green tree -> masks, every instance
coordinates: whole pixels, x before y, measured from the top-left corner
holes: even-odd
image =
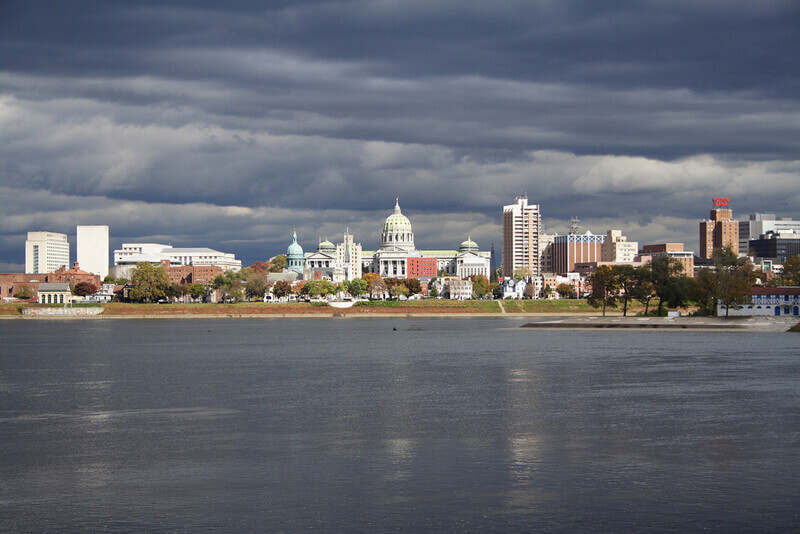
[[[655,296],[654,286],[652,282],[652,273],[650,265],[648,264],[635,269],[636,281],[636,299],[645,304],[644,316],[648,315],[650,302]]]
[[[565,283],[560,283],[556,288],[556,292],[563,298],[572,298],[574,295],[574,288],[571,284]]]
[[[588,282],[591,286],[591,293],[587,299],[587,303],[594,308],[602,307],[604,317],[606,313],[606,307],[616,307],[616,293],[619,288],[618,281],[612,267],[605,265],[597,267],[594,273],[589,276]]]
[[[356,278],[348,282],[347,286],[347,290],[353,297],[357,297],[367,292],[368,288],[367,282],[361,278]]]
[[[523,279],[523,278],[527,279],[531,277],[533,272],[529,269],[525,268],[519,268],[514,270],[513,275],[514,279]]]
[[[665,303],[672,307],[684,306],[688,298],[688,284],[685,278],[681,274],[683,270],[683,266],[677,259],[666,256],[661,256],[653,259],[650,264],[651,280],[655,294],[659,298],[658,315],[662,314],[663,306]]]
[[[114,276],[110,274],[103,279],[103,283],[106,284],[114,284],[116,280]]]
[[[618,265],[612,267],[618,283],[620,291],[620,298],[623,302],[623,316],[627,316],[628,306],[631,300],[638,297],[639,291],[639,284],[640,278],[637,274],[636,269],[630,265]]]
[[[268,290],[269,286],[266,274],[262,272],[263,273],[255,273],[250,276],[245,285],[245,291],[248,298],[255,299],[262,299]]]
[[[782,285],[789,286],[800,286],[800,254],[787,258],[783,265],[783,270],[780,279]]]
[[[33,290],[27,285],[16,287],[13,296],[18,299],[29,299],[33,297]]]
[[[319,294],[323,296],[335,294],[336,288],[332,282],[328,280],[320,280],[319,283]]]
[[[219,274],[214,278],[212,282],[212,286],[214,289],[218,289],[223,287],[227,285],[229,285],[227,280],[224,274]]]
[[[73,293],[78,296],[83,296],[92,295],[96,293],[98,289],[95,285],[87,281],[76,284],[73,290]]]
[[[496,299],[502,299],[502,287],[500,283],[496,282],[492,282],[490,285],[490,292],[493,298]]]
[[[436,286],[432,284],[429,285],[430,289],[428,293],[430,297],[436,298],[440,295],[438,290]]]
[[[718,273],[709,269],[702,269],[694,279],[689,283],[689,297],[700,306],[700,312],[704,315],[713,315],[715,310],[720,288],[719,287],[720,277]]]
[[[719,301],[725,306],[726,312],[726,317],[728,317],[730,307],[745,304],[749,302],[753,284],[755,280],[756,275],[752,265],[748,262],[740,265],[732,270],[724,271],[719,274]]]
[[[270,259],[269,264],[269,268],[270,272],[277,273],[281,272],[286,269],[287,263],[286,256],[282,254],[274,257]]]
[[[167,292],[169,296],[175,297],[180,299],[186,295],[190,293],[190,287],[185,284],[172,284]]]
[[[472,297],[476,299],[481,299],[485,297],[489,292],[489,288],[490,284],[484,275],[477,274],[469,277],[473,284],[473,292]]]
[[[205,286],[198,283],[194,283],[189,286],[190,294],[193,299],[197,299],[205,296],[206,290]]]
[[[171,286],[168,275],[163,266],[155,266],[147,262],[141,262],[136,265],[132,272],[131,279],[133,286],[129,294],[131,299],[135,301],[146,302],[151,302],[165,297],[167,289]]]

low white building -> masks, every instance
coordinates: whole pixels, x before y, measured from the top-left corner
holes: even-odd
[[[221,252],[213,249],[201,247],[195,248],[177,248],[167,245],[152,243],[133,244],[123,243],[122,248],[114,251],[114,276],[118,277],[129,278],[132,270],[138,263],[148,262],[159,266],[163,260],[169,261],[171,266],[216,266],[221,268],[225,271],[231,271],[238,272],[242,267],[241,260],[237,260],[234,254]]]
[[[40,283],[37,292],[37,301],[42,304],[70,304],[73,298],[69,283]]]
[[[800,287],[755,287],[752,291],[749,303],[742,305],[732,305],[729,310],[720,300],[717,306],[717,316],[800,316]]]
[[[450,300],[467,300],[472,299],[473,287],[472,281],[468,279],[462,280],[455,277],[450,277],[445,279],[444,288],[445,294],[447,294]]]

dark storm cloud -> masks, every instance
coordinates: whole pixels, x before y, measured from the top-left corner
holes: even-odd
[[[524,190],[541,205],[549,226],[557,229],[576,213],[595,231],[622,226],[635,239],[696,240],[696,219],[704,216],[710,195],[735,196],[737,213],[760,210],[791,214],[800,199],[798,140],[800,136],[800,64],[794,51],[800,41],[800,6],[794,1],[493,2],[408,0],[403,2],[83,2],[8,2],[0,4],[0,187],[18,202],[0,207],[0,262],[17,263],[23,232],[32,226],[60,231],[88,213],[132,240],[145,237],[226,247],[253,260],[278,251],[293,217],[306,235],[337,234],[349,223],[364,234],[365,247],[372,247],[380,221],[399,193],[424,246],[451,246],[473,231],[484,247],[496,240],[500,206]],[[65,212],[49,205],[66,198],[75,205]],[[91,211],[81,198],[105,205],[109,210]],[[283,214],[281,219],[265,217],[261,209]]]

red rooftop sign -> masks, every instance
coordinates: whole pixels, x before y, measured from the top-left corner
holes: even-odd
[[[730,200],[729,198],[724,198],[717,197],[713,198],[714,205],[717,207],[727,207]]]

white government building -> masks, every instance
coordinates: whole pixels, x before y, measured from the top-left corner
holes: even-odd
[[[148,262],[156,265],[165,260],[169,261],[171,265],[218,266],[225,271],[239,271],[242,267],[241,260],[237,260],[233,253],[225,253],[208,248],[176,248],[168,245],[153,243],[123,243],[121,249],[114,250],[114,256],[115,276],[129,278],[130,273],[138,262]]]
[[[461,278],[480,274],[488,279],[490,275],[491,253],[487,251],[480,251],[477,244],[469,238],[461,244],[458,250],[416,250],[413,230],[410,220],[401,212],[398,198],[393,212],[385,221],[381,234],[381,247],[376,251],[362,251],[362,271],[377,273],[384,277],[408,278],[408,258],[437,258],[437,271],[443,271],[449,275]]]

